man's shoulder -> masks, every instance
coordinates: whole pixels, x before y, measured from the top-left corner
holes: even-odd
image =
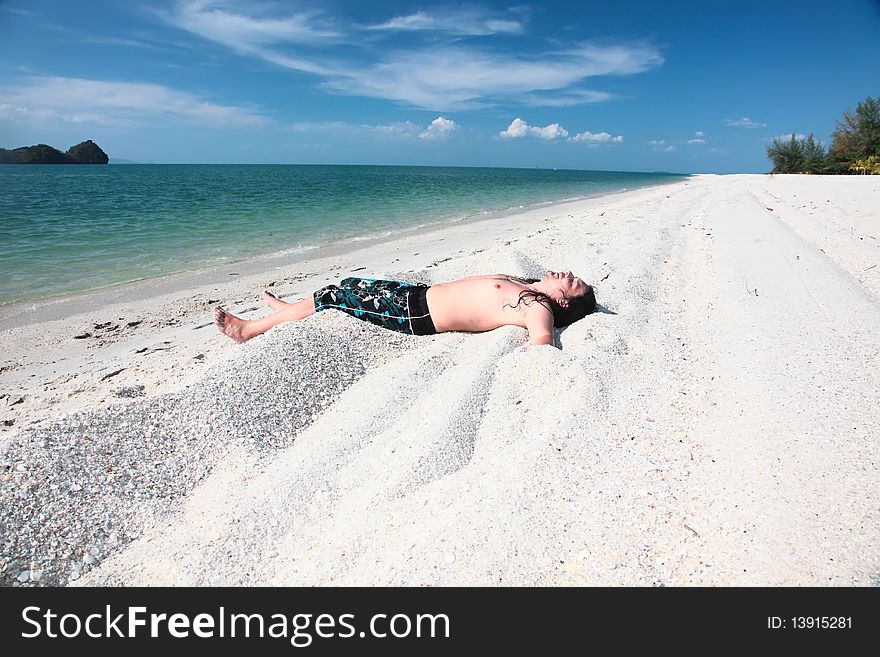
[[[552,327],[554,318],[552,310],[548,307],[547,302],[539,299],[530,300],[526,303],[521,304],[523,315],[527,323],[549,323]]]

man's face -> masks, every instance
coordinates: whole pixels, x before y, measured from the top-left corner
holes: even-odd
[[[548,288],[555,291],[559,299],[568,299],[581,296],[587,293],[589,286],[581,279],[573,275],[570,271],[560,272],[548,271],[545,275],[542,281]]]

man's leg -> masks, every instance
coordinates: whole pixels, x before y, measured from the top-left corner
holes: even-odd
[[[313,298],[309,297],[298,302],[291,304],[284,302],[284,306],[265,318],[254,320],[247,320],[236,317],[218,305],[214,311],[214,322],[220,331],[238,343],[244,342],[267,331],[277,325],[290,321],[300,320],[316,312]]]
[[[268,290],[264,290],[263,295],[265,303],[274,311],[279,311],[293,304],[280,299]]]

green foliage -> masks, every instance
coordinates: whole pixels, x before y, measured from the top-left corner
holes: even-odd
[[[858,103],[855,113],[849,108],[836,123],[832,136],[833,140],[827,152],[821,142],[815,140],[812,134],[807,139],[798,139],[793,133],[788,140],[775,138],[767,150],[767,157],[773,164],[773,173],[812,173],[835,174],[860,173],[878,174],[880,166],[880,95],[877,99],[870,97]]]
[[[824,173],[826,165],[826,153],[823,145],[814,139],[811,133],[807,139],[798,139],[793,133],[788,141],[775,137],[772,143],[767,149],[767,156],[773,163],[773,173]]]
[[[804,156],[802,172],[806,173],[815,174],[824,173],[826,169],[826,163],[827,155],[824,147],[821,142],[815,140],[812,133],[803,141],[801,146]]]
[[[875,155],[880,155],[880,97],[876,98],[868,97],[857,105],[856,111],[847,110],[841,119],[836,124],[836,129],[832,134],[833,140],[829,152],[829,168],[836,173],[844,173],[851,170],[851,165],[860,160],[865,160]]]
[[[849,168],[849,172],[874,175],[880,175],[880,155],[873,155],[867,158],[855,161]]]
[[[789,141],[784,141],[778,138],[774,138],[773,142],[768,149],[768,157],[773,163],[773,173],[796,173],[800,170],[803,163],[803,153],[799,142],[793,133]]]

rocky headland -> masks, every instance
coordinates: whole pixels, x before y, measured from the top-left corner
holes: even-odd
[[[72,147],[65,153],[45,144],[17,148],[10,150],[0,148],[0,164],[108,164],[110,158],[93,140],[87,140]]]

